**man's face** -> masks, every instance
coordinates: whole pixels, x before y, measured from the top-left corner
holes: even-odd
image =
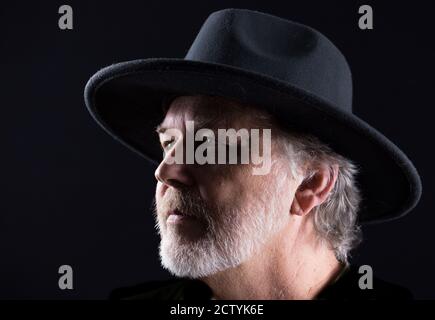
[[[293,187],[289,177],[289,169],[283,157],[279,156],[276,147],[272,144],[272,155],[273,167],[267,175],[252,175],[251,164],[168,164],[164,160],[175,153],[176,148],[182,145],[186,136],[186,121],[193,121],[211,129],[222,129],[259,128],[258,122],[245,112],[237,111],[233,102],[219,98],[200,96],[182,96],[172,102],[160,127],[159,137],[165,153],[165,158],[156,170],[157,185],[155,214],[158,228],[161,237],[160,254],[163,266],[177,276],[196,278],[203,277],[238,265],[261,251],[261,247],[288,223]],[[178,129],[183,135],[175,139],[166,133],[168,129]]]

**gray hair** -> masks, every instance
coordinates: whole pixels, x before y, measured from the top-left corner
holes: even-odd
[[[289,157],[290,169],[293,178],[302,183],[311,179],[316,173],[319,164],[327,165],[331,171],[334,165],[338,165],[338,174],[336,182],[331,192],[326,201],[313,209],[314,219],[314,226],[320,241],[326,241],[330,248],[333,249],[338,260],[346,264],[350,255],[349,252],[360,244],[362,240],[362,234],[361,229],[357,222],[357,216],[359,207],[361,200],[361,194],[356,182],[356,175],[360,169],[350,160],[334,152],[329,146],[322,142],[316,137],[312,135],[303,133],[288,133],[280,132],[279,136],[285,151],[285,155]],[[307,165],[305,172],[300,169]]]

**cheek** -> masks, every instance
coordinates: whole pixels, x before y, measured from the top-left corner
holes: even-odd
[[[203,199],[221,205],[229,204],[230,205],[239,203],[244,196],[246,189],[248,185],[246,179],[242,179],[237,173],[237,169],[233,167],[231,173],[227,165],[216,165],[208,170],[202,170],[197,179],[199,191]]]

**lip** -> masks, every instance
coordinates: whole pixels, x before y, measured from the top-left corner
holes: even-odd
[[[173,210],[168,213],[167,219],[167,223],[175,223],[173,224],[179,223],[193,219],[193,217],[185,214],[178,210]]]

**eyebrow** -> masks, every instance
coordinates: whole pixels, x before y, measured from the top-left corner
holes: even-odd
[[[168,128],[163,126],[161,125],[163,124],[159,124],[156,128],[155,131],[159,134],[163,134]]]
[[[195,131],[205,128],[209,127],[211,128],[210,124],[215,124],[219,122],[217,119],[210,118],[208,119],[203,119],[193,120],[195,123]],[[170,127],[162,126],[164,125],[160,124],[156,127],[155,131],[159,134],[163,134],[166,130],[170,129]]]

